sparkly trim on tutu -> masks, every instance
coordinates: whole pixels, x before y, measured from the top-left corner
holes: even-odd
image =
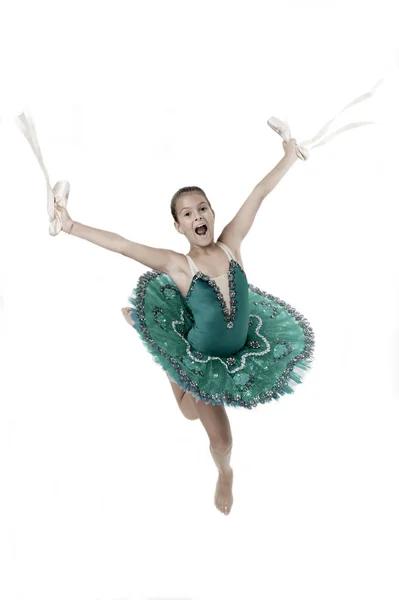
[[[249,284],[250,309],[249,333],[247,342],[242,349],[230,357],[224,358],[203,354],[195,350],[186,338],[193,324],[191,312],[182,295],[169,276],[158,271],[148,271],[140,277],[131,298],[133,325],[154,361],[159,364],[180,387],[191,394],[198,401],[203,401],[208,404],[249,408],[275,400],[288,393],[293,393],[296,386],[302,382],[313,361],[314,343],[314,333],[307,319],[287,303]],[[278,375],[275,383],[265,384],[268,372],[272,380]],[[301,349],[290,361],[286,357],[296,349]],[[274,319],[265,325],[265,318]],[[263,388],[254,392],[261,382]],[[281,318],[277,324],[276,317]],[[295,341],[292,345],[289,338]],[[255,324],[255,330],[250,329]]]

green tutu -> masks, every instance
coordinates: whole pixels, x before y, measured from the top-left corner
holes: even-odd
[[[193,278],[188,293],[185,298],[169,275],[154,270],[144,273],[140,278],[129,299],[132,310],[133,327],[154,359],[180,387],[191,394],[197,401],[203,401],[207,404],[241,407],[249,409],[294,391],[295,385],[301,383],[313,360],[314,334],[307,320],[295,309],[283,301],[249,284],[244,271],[238,262],[231,260],[228,274],[231,306],[228,311],[224,298],[214,280],[199,271]]]

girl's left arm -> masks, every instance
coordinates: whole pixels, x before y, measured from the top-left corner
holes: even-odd
[[[238,248],[252,226],[256,215],[261,205],[264,198],[268,195],[296,161],[297,157],[291,154],[286,154],[279,162],[255,187],[232,220],[226,225],[220,237],[229,241],[229,247]]]

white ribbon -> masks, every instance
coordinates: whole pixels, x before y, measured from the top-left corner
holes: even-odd
[[[68,181],[59,181],[51,188],[49,176],[43,160],[33,120],[26,108],[22,113],[15,117],[15,121],[18,127],[28,141],[40,165],[45,177],[47,188],[47,205],[48,215],[50,223],[49,228],[49,234],[55,236],[62,230],[62,224],[61,217],[55,209],[57,207],[67,207],[70,185]],[[346,106],[332,119],[325,124],[313,138],[296,144],[296,155],[302,160],[307,160],[309,156],[309,149],[318,147],[325,144],[339,134],[350,129],[371,124],[378,124],[373,121],[356,122],[348,124],[333,132],[317,143],[316,142],[326,134],[328,130],[339,115],[352,106],[365,100],[373,96],[377,89],[386,78],[382,78],[368,92],[355,99]],[[288,124],[280,120],[275,117],[271,117],[268,121],[268,125],[282,137],[287,142],[292,138]]]
[[[60,216],[55,209],[57,207],[67,207],[70,185],[68,181],[59,181],[51,188],[48,172],[44,163],[38,140],[36,131],[33,120],[28,110],[25,110],[15,118],[15,122],[29,143],[37,159],[45,177],[47,188],[47,210],[50,223],[49,228],[49,234],[55,236],[62,230],[62,222]]]
[[[377,124],[375,121],[368,121],[351,123],[342,127],[336,131],[331,133],[321,141],[316,144],[315,142],[325,135],[328,130],[339,115],[352,106],[365,100],[373,96],[377,88],[386,78],[383,78],[374,85],[370,91],[353,100],[332,119],[325,124],[313,138],[296,144],[296,153],[298,157],[303,160],[307,160],[309,156],[309,149],[318,147],[326,143],[344,131],[361,126],[371,124]],[[286,122],[281,121],[275,117],[271,117],[268,121],[268,125],[282,137],[287,142],[292,138],[289,126]]]

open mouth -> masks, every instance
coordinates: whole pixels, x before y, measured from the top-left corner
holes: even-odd
[[[207,225],[201,225],[203,226],[196,227],[195,230],[196,235],[197,235],[200,237],[205,237],[207,234],[208,230]]]

